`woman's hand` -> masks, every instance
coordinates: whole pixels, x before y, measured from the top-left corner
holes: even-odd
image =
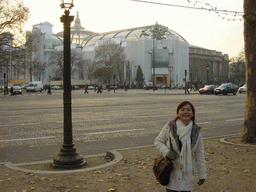
[[[170,150],[166,155],[166,157],[172,160],[174,160],[178,158],[179,156],[179,154],[175,151]]]
[[[197,184],[200,186],[205,182],[205,179],[200,179]]]

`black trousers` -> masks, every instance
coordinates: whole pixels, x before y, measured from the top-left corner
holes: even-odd
[[[178,191],[167,189],[166,188],[166,192],[192,192],[190,191]]]

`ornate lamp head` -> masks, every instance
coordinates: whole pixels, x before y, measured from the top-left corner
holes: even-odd
[[[70,9],[73,7],[74,7],[73,0],[61,0],[61,4],[60,5],[62,9],[67,9],[65,10]]]

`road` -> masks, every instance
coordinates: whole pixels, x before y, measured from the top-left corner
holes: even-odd
[[[151,91],[135,90],[126,91],[117,89],[116,93],[105,91],[100,95],[91,90],[89,94],[83,94],[83,90],[77,90],[72,93],[72,117],[73,139],[78,152],[82,155],[105,153],[107,150],[152,145],[155,138],[165,124],[176,116],[176,110],[178,103],[184,100],[188,100],[194,104],[196,111],[196,122],[203,127],[203,138],[217,137],[242,133],[244,120],[245,108],[245,94],[230,95],[226,96],[218,95],[201,95],[194,91],[189,95],[185,95],[182,90],[167,90],[166,95],[164,90]],[[51,159],[57,156],[63,140],[63,96],[61,90],[52,90],[53,94],[48,96],[46,92],[38,93],[26,93],[16,96],[4,96],[1,92],[0,99],[0,162],[5,162],[9,161],[13,163],[26,162]]]

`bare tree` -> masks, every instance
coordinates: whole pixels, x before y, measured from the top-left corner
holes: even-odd
[[[243,50],[239,55],[240,56],[236,57],[230,59],[230,81],[240,86],[245,83],[245,54]]]
[[[71,49],[71,71],[72,79],[84,79],[84,71],[87,67],[85,66],[89,63],[82,59],[81,54],[79,51],[73,49],[72,51]],[[64,71],[63,62],[63,51],[55,51],[54,53],[53,51],[51,58],[50,56],[50,61],[49,65],[54,65],[55,67],[55,77],[52,78],[60,80],[63,79],[63,69]]]
[[[32,79],[33,75],[39,78],[40,79],[41,74],[45,72],[46,67],[45,63],[40,62],[40,61],[37,54],[38,44],[40,37],[38,33],[34,33],[28,32],[26,34],[26,41],[25,45],[26,51],[26,62],[27,68],[29,72],[30,77],[30,81],[32,81]]]
[[[242,141],[248,143],[256,143],[256,74],[256,51],[255,47],[256,43],[256,5],[255,0],[244,0],[244,28],[245,50],[245,54],[246,78],[247,89],[246,94],[246,105],[245,114],[244,131]]]
[[[55,67],[55,71],[54,69],[55,76],[51,78],[54,80],[62,80],[63,78],[63,51],[54,51],[51,56],[49,60],[49,65],[53,65]]]
[[[25,22],[27,21],[29,14],[29,8],[24,6],[23,4],[23,0],[0,0],[0,33],[7,32],[9,32],[16,35],[22,34],[23,32],[24,27],[23,27]]]
[[[32,34],[31,32],[27,32],[26,35],[26,41],[25,45],[26,51],[26,67],[29,73],[30,81],[30,82],[32,81],[33,71],[33,63],[32,59],[33,45],[33,39]]]
[[[110,86],[110,81],[114,74],[117,74],[119,78],[123,77],[124,62],[126,57],[124,53],[124,48],[123,48],[119,45],[114,43],[110,40],[106,41],[103,41],[102,44],[95,48],[95,60],[93,66],[95,71],[91,74],[96,78],[100,78],[103,83],[108,83]]]
[[[91,78],[92,70],[92,61],[89,59],[85,60],[81,58],[78,62],[77,64],[78,74],[78,79],[81,80],[85,79],[89,79]]]
[[[12,61],[12,71],[14,78],[18,79],[20,75],[24,75],[24,79],[25,78],[26,70],[26,50],[24,46],[20,46],[18,47],[14,47],[13,46],[11,55]]]

